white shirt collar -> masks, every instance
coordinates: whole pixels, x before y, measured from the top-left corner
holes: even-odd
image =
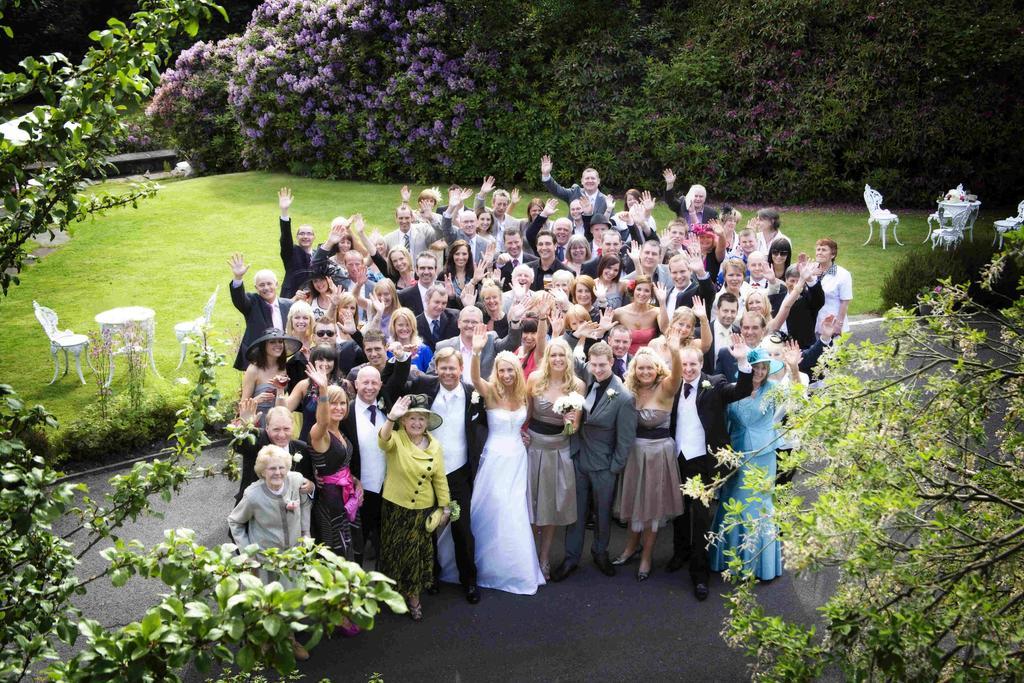
[[[464,398],[465,394],[462,384],[460,382],[454,390],[448,391],[443,385],[439,385],[439,393],[444,400]]]

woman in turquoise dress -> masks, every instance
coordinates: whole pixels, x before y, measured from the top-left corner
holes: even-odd
[[[776,384],[767,377],[782,369],[783,363],[770,357],[765,349],[758,348],[750,352],[748,359],[752,367],[753,392],[750,396],[729,405],[727,416],[732,448],[740,454],[741,466],[727,481],[720,492],[720,502],[712,528],[716,539],[710,550],[710,567],[713,572],[726,570],[730,557],[725,554],[731,549],[742,559],[744,570],[752,572],[759,580],[771,580],[782,574],[783,564],[777,526],[774,521],[773,491],[753,491],[748,480],[754,467],[766,471],[766,480],[774,483],[776,475],[776,450],[780,439],[775,425],[778,419],[775,402],[768,396]],[[725,503],[729,501],[737,501],[746,504],[738,523],[726,525]],[[786,352],[784,365],[799,383],[799,353],[793,354]]]

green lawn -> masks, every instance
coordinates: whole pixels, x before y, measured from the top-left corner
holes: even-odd
[[[318,240],[326,236],[326,227],[335,215],[362,212],[371,228],[391,229],[400,186],[316,180],[266,173],[243,173],[167,183],[157,196],[137,209],[121,209],[74,227],[72,241],[23,273],[21,282],[0,305],[0,381],[13,385],[28,401],[41,402],[63,420],[74,416],[76,409],[95,399],[95,384],[81,385],[71,374],[48,387],[52,371],[45,335],[33,316],[33,299],[59,313],[61,327],[84,333],[97,327],[92,318],[99,312],[118,306],[139,305],[155,309],[157,324],[157,363],[165,382],[187,374],[174,369],[180,351],[172,331],[175,323],[196,318],[210,294],[219,283],[221,289],[212,320],[229,360],[234,356],[234,339],[241,331],[241,317],[231,306],[227,286],[231,276],[226,260],[233,251],[241,251],[254,269],[268,267],[283,272],[278,255],[277,188],[290,185],[296,197],[291,212],[295,224],[308,222],[316,226]],[[783,214],[783,231],[795,240],[795,249],[812,253],[814,239],[828,235],[840,243],[839,263],[852,271],[855,290],[852,314],[875,312],[880,307],[879,288],[886,269],[901,253],[929,248],[920,244],[926,232],[925,212],[901,212],[901,237],[907,246],[881,250],[877,238],[864,248],[866,209],[848,211],[802,210]],[[221,389],[226,392],[237,390],[239,374],[225,367]],[[991,239],[990,221],[982,217],[978,239]],[[671,215],[663,205],[655,210],[659,226],[664,226]],[[119,364],[115,390],[124,374]]]

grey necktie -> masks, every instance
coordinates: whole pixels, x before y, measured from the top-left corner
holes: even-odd
[[[408,233],[405,233],[403,237],[404,239],[404,245],[406,249],[407,250],[411,252],[411,242],[410,237]]]

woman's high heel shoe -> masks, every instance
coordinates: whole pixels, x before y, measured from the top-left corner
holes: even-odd
[[[626,564],[639,557],[643,550],[643,546],[641,544],[633,553],[627,556],[623,554],[612,560],[611,564],[615,566],[620,566]]]

